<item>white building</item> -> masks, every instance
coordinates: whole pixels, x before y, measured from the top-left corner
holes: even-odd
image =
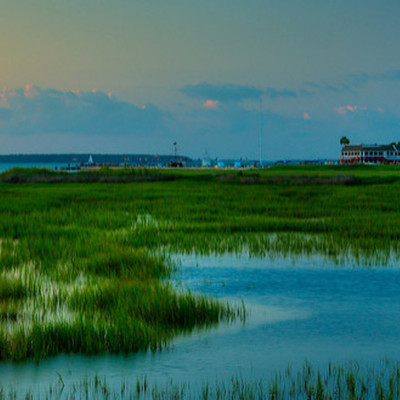
[[[383,163],[400,162],[400,150],[395,143],[387,145],[380,145],[376,144],[370,145],[346,145],[342,148],[341,153],[341,160],[344,162],[369,163]]]

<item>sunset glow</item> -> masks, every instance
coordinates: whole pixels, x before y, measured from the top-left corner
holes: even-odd
[[[247,1],[230,3],[208,1],[173,4],[159,0],[150,2],[108,1],[28,1],[2,0],[0,28],[7,39],[2,42],[2,60],[0,67],[0,93],[0,136],[3,152],[30,152],[33,148],[50,153],[91,151],[94,142],[100,151],[125,152],[128,147],[140,152],[169,153],[171,140],[180,143],[180,151],[188,156],[201,157],[206,148],[211,156],[259,158],[259,144],[247,139],[262,126],[264,130],[261,145],[265,159],[337,157],[338,138],[349,135],[354,142],[399,141],[395,133],[400,125],[398,90],[400,79],[400,53],[398,49],[400,4],[399,0],[386,0],[384,6],[377,0],[362,4],[358,2],[323,2],[317,6],[314,0],[278,2]],[[299,138],[304,135],[310,138],[307,145]],[[102,137],[93,142],[93,131]],[[106,130],[101,128],[109,125],[115,128]],[[45,141],[41,135],[49,135]]]
[[[34,99],[32,98],[36,97],[37,93],[35,89],[32,84],[28,84],[25,86],[24,95],[25,97],[30,99]]]
[[[215,100],[211,100],[209,99],[205,101],[204,106],[205,108],[210,109],[214,109],[218,107],[219,105],[219,101]]]

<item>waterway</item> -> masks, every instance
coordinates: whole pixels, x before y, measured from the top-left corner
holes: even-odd
[[[21,388],[38,385],[46,387],[61,375],[66,384],[97,375],[103,377],[111,384],[146,376],[150,382],[164,383],[171,380],[175,382],[212,381],[228,378],[233,375],[266,378],[277,370],[282,370],[289,365],[293,368],[300,367],[306,359],[316,366],[326,367],[328,362],[340,363],[353,360],[367,366],[378,365],[381,360],[400,360],[400,267],[386,267],[338,266],[318,258],[290,260],[283,258],[277,259],[240,257],[226,255],[218,257],[199,257],[191,256],[179,257],[179,266],[173,282],[183,290],[187,289],[234,302],[243,302],[250,314],[246,321],[197,331],[175,339],[168,349],[155,353],[149,352],[126,356],[105,355],[90,357],[63,355],[38,363],[0,363],[0,383],[16,385]]]
[[[56,163],[0,163],[0,173],[8,170],[15,167],[22,168],[46,168],[51,170],[55,170],[57,168],[63,168],[67,167],[68,164]]]

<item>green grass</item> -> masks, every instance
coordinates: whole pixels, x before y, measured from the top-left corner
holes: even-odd
[[[295,371],[288,367],[284,372],[279,372],[270,378],[245,378],[241,376],[233,376],[229,379],[215,382],[204,381],[195,383],[175,383],[171,381],[161,385],[151,382],[146,378],[139,378],[110,384],[106,378],[97,376],[83,379],[79,382],[65,383],[63,377],[59,375],[58,380],[47,388],[28,388],[23,390],[10,386],[0,386],[0,399],[20,398],[31,399],[84,399],[95,398],[100,400],[105,399],[121,399],[165,400],[169,399],[182,400],[194,399],[245,400],[258,400],[313,399],[317,400],[340,399],[368,399],[391,400],[398,399],[400,395],[400,367],[398,363],[390,362],[384,362],[377,368],[362,368],[355,362],[342,365],[334,365],[330,364],[323,370],[313,368],[309,363],[305,363],[302,369]]]
[[[174,269],[168,262],[170,253],[189,253],[208,254],[229,252],[268,256],[319,255],[342,262],[384,264],[400,258],[400,170],[396,167],[277,167],[259,171],[157,170],[148,173],[175,177],[152,182],[114,183],[40,183],[20,184],[0,183],[0,359],[22,360],[28,358],[38,359],[63,352],[75,352],[91,354],[105,352],[127,352],[163,348],[176,334],[234,317],[240,311],[210,299],[190,293],[178,293],[167,283]],[[349,173],[358,179],[350,185],[332,181],[314,181],[311,177],[343,175]],[[306,174],[307,180],[288,179],[269,181],[269,177],[294,177]],[[146,174],[135,170],[124,174]],[[29,175],[36,171],[21,171]],[[118,173],[107,171],[118,178]]]
[[[12,187],[5,185],[1,189],[0,298],[0,359],[9,360],[40,359],[63,352],[76,352],[88,354],[107,352],[132,352],[150,349],[154,350],[161,349],[178,333],[188,332],[197,326],[204,326],[235,317],[236,312],[227,305],[195,294],[175,292],[166,279],[171,276],[172,268],[164,259],[151,253],[145,246],[137,246],[116,234],[122,227],[127,228],[132,224],[131,219],[126,217],[128,203],[122,206],[115,188],[90,186],[69,187],[61,186],[28,186]]]

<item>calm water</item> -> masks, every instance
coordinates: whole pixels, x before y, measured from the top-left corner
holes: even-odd
[[[177,338],[167,350],[156,353],[147,353],[128,356],[100,356],[94,357],[70,356],[60,356],[40,363],[0,364],[0,382],[31,386],[38,383],[44,387],[57,380],[57,373],[61,374],[66,383],[99,374],[106,377],[110,383],[145,375],[152,381],[162,383],[172,378],[175,382],[192,382],[199,379],[212,381],[237,374],[242,376],[265,377],[278,369],[283,369],[288,365],[299,366],[307,359],[315,365],[326,366],[329,361],[338,362],[357,360],[366,365],[374,365],[383,359],[400,360],[400,268],[353,268],[337,267],[318,260],[299,260],[294,263],[284,259],[275,260],[227,256],[215,258],[203,258],[185,257],[176,277],[176,284],[180,287],[234,301],[243,301],[251,312],[247,322],[196,332],[188,336]]]
[[[0,163],[0,173],[15,167],[22,168],[48,168],[52,170],[54,170],[56,166],[58,168],[67,166],[67,164],[57,163]]]

